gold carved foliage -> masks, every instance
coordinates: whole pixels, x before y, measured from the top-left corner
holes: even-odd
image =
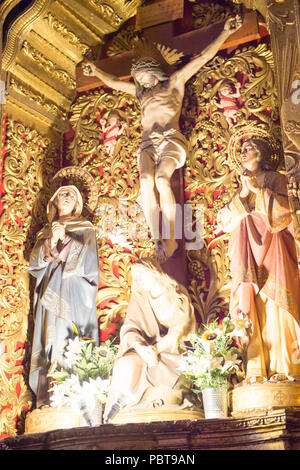
[[[112,26],[116,28],[120,27],[122,23],[128,19],[136,14],[136,8],[140,5],[141,1],[139,0],[119,0],[115,1],[107,0],[109,1],[97,0],[88,0],[89,4],[95,9],[100,16]]]
[[[247,47],[236,51],[229,57],[217,56],[200,70],[187,86],[182,115],[182,128],[190,144],[190,151],[187,159],[184,176],[185,184],[186,204],[192,204],[193,208],[201,204],[204,214],[203,234],[204,246],[200,251],[187,251],[187,255],[190,277],[190,292],[196,309],[202,319],[227,311],[230,292],[230,277],[229,260],[227,254],[228,235],[219,231],[216,225],[217,212],[231,199],[238,186],[240,173],[238,153],[243,138],[255,135],[261,135],[270,140],[274,148],[280,149],[281,135],[276,92],[274,80],[273,59],[269,47],[265,44],[261,44],[256,47]],[[239,82],[241,96],[238,102],[237,121],[231,128],[228,124],[222,110],[216,107],[212,100],[217,98],[219,87],[224,81],[231,82],[234,91]]]
[[[185,188],[187,193],[191,193],[188,199],[194,202],[204,203],[206,216],[211,220],[215,220],[217,212],[229,199],[235,190],[238,183],[238,175],[236,159],[228,158],[228,147],[238,133],[240,138],[245,130],[245,136],[254,135],[257,128],[262,129],[272,142],[279,139],[280,131],[271,51],[263,44],[256,47],[250,47],[238,50],[229,58],[218,56],[205,66],[189,84],[186,95],[183,110],[182,128],[190,143],[190,152],[185,171],[187,183]],[[222,110],[218,109],[212,102],[224,80],[229,81],[235,87],[237,83],[241,84],[241,98],[238,104],[237,123],[229,129]]]
[[[92,50],[87,44],[83,43],[77,35],[67,27],[50,12],[44,17],[44,21],[55,31],[59,33],[62,37],[79,50],[81,54],[87,58],[93,58],[94,54]]]
[[[0,217],[0,385],[0,433],[12,435],[16,433],[15,417],[20,417],[23,411],[31,407],[31,395],[27,388],[22,375],[24,366],[25,348],[28,331],[28,316],[30,308],[30,296],[28,268],[28,256],[35,240],[36,231],[45,221],[45,203],[48,197],[47,192],[58,161],[56,157],[57,149],[48,139],[41,136],[37,131],[27,128],[22,124],[8,119],[6,130],[3,166],[3,186],[4,192],[2,196],[3,211]]]
[[[50,77],[55,79],[65,85],[71,90],[76,90],[76,82],[70,74],[64,70],[60,69],[60,67],[48,58],[42,53],[33,46],[26,40],[22,43],[22,50],[27,57],[28,57],[42,69],[49,74]]]
[[[34,91],[31,87],[24,83],[19,81],[12,77],[10,77],[9,84],[11,88],[19,94],[22,95],[30,101],[35,103],[39,105],[42,109],[51,114],[56,118],[60,119],[62,121],[67,122],[67,113],[61,108],[54,103],[45,99],[45,96],[39,93]]]
[[[239,13],[240,9],[238,5],[229,5],[225,6],[218,3],[206,2],[197,3],[195,0],[188,0],[193,3],[192,14],[194,18],[194,28],[201,28],[209,26],[213,24],[220,23],[226,20],[227,18]]]
[[[114,10],[111,6],[106,3],[102,3],[104,2],[100,0],[89,0],[89,2],[100,14],[104,19],[109,21],[109,23],[113,26],[118,26],[122,23],[122,19]]]
[[[227,257],[227,244],[224,235],[218,237],[210,243],[206,242],[203,248],[197,251],[192,250],[187,252],[187,259],[190,276],[189,290],[194,307],[198,314],[200,320],[204,323],[210,317],[212,318],[220,316],[227,312],[230,295],[230,291],[231,281],[229,265]]]
[[[92,175],[99,190],[98,205],[92,218],[96,231],[99,248],[100,272],[100,285],[97,296],[97,306],[102,330],[106,330],[112,322],[121,322],[125,315],[129,301],[131,284],[130,275],[132,263],[142,256],[146,256],[152,253],[154,249],[154,244],[149,235],[142,210],[138,202],[139,198],[139,173],[137,161],[137,154],[141,138],[140,111],[134,98],[121,92],[106,92],[101,89],[87,95],[80,95],[71,107],[70,120],[74,133],[72,140],[68,143],[66,156],[68,164],[80,166],[86,170]],[[104,144],[104,137],[100,122],[103,118],[107,123],[107,119],[112,111],[117,112],[120,118],[120,125],[124,125],[122,133],[117,138],[113,155],[109,155]]]
[[[137,154],[140,141],[140,113],[134,98],[119,92],[109,93],[97,91],[92,94],[80,96],[71,108],[70,123],[74,129],[75,135],[67,150],[67,158],[71,165],[78,165],[88,170],[99,183],[100,194],[112,198],[123,198],[135,201],[138,195],[138,175]],[[121,136],[117,140],[114,155],[111,159],[107,153],[103,141],[103,135],[99,119],[107,119],[111,111],[117,111],[120,117],[120,121],[124,123],[125,128]]]

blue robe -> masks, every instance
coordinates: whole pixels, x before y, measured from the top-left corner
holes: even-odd
[[[80,217],[72,217],[66,220],[66,241],[61,250],[49,250],[48,245],[50,230],[48,225],[40,233],[31,254],[29,271],[36,279],[34,299],[34,319],[35,323],[30,370],[29,381],[32,390],[37,394],[40,370],[46,367],[55,360],[63,364],[63,353],[69,338],[75,338],[72,322],[78,327],[79,335],[94,338],[97,345],[99,338],[96,304],[96,297],[99,279],[99,267],[97,245],[94,227],[91,223]]]

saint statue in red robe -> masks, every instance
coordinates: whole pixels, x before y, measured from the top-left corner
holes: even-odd
[[[285,176],[270,169],[271,149],[267,142],[261,139],[249,139],[243,143],[241,158],[242,173],[241,186],[228,205],[224,207],[218,216],[219,227],[225,232],[231,232],[229,254],[231,261],[232,284],[230,306],[230,313],[233,318],[239,315],[247,317],[251,320],[252,327],[247,352],[247,370],[246,381],[251,382],[270,380],[300,380],[300,287],[295,242],[293,233],[292,218],[289,206]]]

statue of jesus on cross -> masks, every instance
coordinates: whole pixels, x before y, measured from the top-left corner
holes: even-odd
[[[238,15],[234,18],[229,18],[224,24],[224,28],[217,38],[203,50],[200,55],[169,76],[164,70],[161,63],[152,57],[143,57],[132,65],[131,72],[134,82],[126,82],[97,68],[93,63],[85,61],[83,65],[83,74],[90,76],[96,76],[111,88],[135,95],[141,107],[141,120],[143,131],[138,160],[140,172],[140,184],[142,207],[152,235],[156,240],[156,244],[160,259],[171,257],[178,246],[175,236],[176,201],[171,186],[171,177],[176,169],[182,167],[185,163],[187,151],[187,142],[180,130],[179,123],[186,82],[204,65],[213,58],[227,38],[242,26],[242,18]],[[169,237],[164,239],[157,224],[158,207],[161,211],[164,227],[169,227]],[[159,202],[157,198],[157,192],[159,196]]]

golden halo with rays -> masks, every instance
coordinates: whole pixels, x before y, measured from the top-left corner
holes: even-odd
[[[63,168],[56,173],[53,179],[53,194],[60,186],[69,185],[73,185],[77,187],[81,194],[83,199],[83,215],[88,215],[85,213],[92,213],[96,208],[98,200],[98,187],[92,175],[86,170],[80,167],[72,166],[67,167]]]
[[[184,54],[159,43],[154,42],[147,38],[144,37],[135,39],[134,52],[134,58],[132,63],[132,67],[134,70],[135,65],[139,62],[145,58],[149,58],[153,59],[161,66],[162,70],[169,74],[171,73],[172,67],[175,64],[180,61]]]
[[[228,143],[227,150],[228,157],[231,162],[231,165],[237,173],[241,174],[241,168],[240,163],[238,156],[240,153],[243,141],[247,139],[254,138],[259,138],[268,142],[271,147],[272,151],[272,158],[270,164],[275,171],[279,163],[281,151],[278,137],[273,134],[277,134],[275,129],[266,128],[263,124],[261,124],[256,121],[252,121],[246,125],[238,126],[234,127],[234,132],[230,138]]]

